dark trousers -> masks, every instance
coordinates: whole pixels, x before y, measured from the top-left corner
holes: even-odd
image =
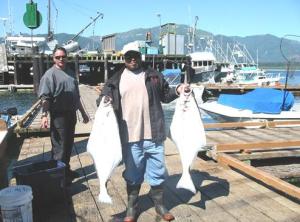
[[[55,160],[59,160],[65,163],[66,165],[66,170],[70,169],[70,164],[69,164],[72,151],[72,149],[74,142],[74,135],[76,122],[77,120],[75,111],[67,111],[63,112],[51,112],[51,119],[50,128],[51,134],[52,154],[52,158]]]

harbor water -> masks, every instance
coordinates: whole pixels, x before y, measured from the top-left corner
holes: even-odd
[[[32,90],[19,90],[18,92],[14,93],[7,91],[0,91],[0,112],[7,109],[12,107],[16,107],[18,111],[18,115],[22,115],[37,101],[37,97],[36,96],[33,92]]]

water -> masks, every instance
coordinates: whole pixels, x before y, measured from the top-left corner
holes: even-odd
[[[23,115],[37,100],[37,98],[33,91],[29,90],[19,90],[18,92],[14,93],[7,91],[0,91],[0,102],[1,100],[0,107],[0,111],[6,110],[7,108],[16,107],[18,111],[18,115]]]
[[[300,84],[300,70],[295,70],[297,71],[289,71],[288,80],[287,78],[287,83],[289,86],[293,86],[298,85]],[[280,83],[285,84],[286,77],[287,71],[285,70],[267,70],[266,72],[267,74],[271,73],[275,75],[279,74],[280,73],[281,78]]]

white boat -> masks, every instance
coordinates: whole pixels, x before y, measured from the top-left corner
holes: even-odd
[[[12,55],[21,54],[32,54],[33,52],[33,48],[35,47],[39,47],[44,49],[43,45],[44,46],[46,42],[46,38],[44,37],[40,37],[22,36],[7,36],[5,39],[7,50],[8,54],[14,54]]]
[[[213,53],[211,52],[204,51],[200,52],[194,52],[189,54],[191,58],[191,66],[195,71],[195,75],[200,74],[205,72],[209,72],[214,71],[216,67],[215,64],[216,59]]]
[[[272,73],[267,74],[263,69],[260,69],[255,66],[245,66],[234,70],[233,77],[234,78],[233,83],[241,85],[256,85],[261,86],[266,85],[273,86],[279,84],[281,77],[280,73],[278,74],[270,74]]]
[[[256,98],[259,99],[255,101],[255,94],[251,99],[243,97],[240,97],[244,95],[225,95],[230,97],[224,98],[219,97],[218,101],[209,101],[202,104],[199,104],[199,108],[204,111],[213,118],[221,122],[240,122],[254,120],[266,120],[270,121],[279,120],[300,120],[300,108],[299,104],[295,105],[293,103],[293,97],[291,93],[286,98],[285,106],[280,105],[283,103],[283,98],[278,97],[280,100],[273,100],[274,96],[273,95],[268,99],[269,94],[268,93],[269,91],[273,92],[278,93],[277,90],[266,88],[255,89],[262,92],[262,93],[266,92],[264,98]],[[284,95],[284,92],[280,92]]]
[[[191,58],[191,67],[194,71],[194,73],[192,77],[192,82],[197,83],[195,82],[200,82],[205,83],[203,82],[211,83],[215,81],[213,79],[214,75],[214,71],[216,67],[215,63],[216,59],[213,53],[208,51],[203,51],[199,52],[195,52],[188,54]]]
[[[199,104],[199,108],[203,110],[210,116],[214,119],[215,119],[221,122],[241,122],[253,120],[266,120],[270,121],[277,120],[300,120],[300,107],[296,105],[290,110],[288,111],[282,111],[281,113],[277,114],[255,113],[254,114],[252,110],[246,109],[240,109],[220,104],[216,101],[208,101],[208,102],[201,104]]]

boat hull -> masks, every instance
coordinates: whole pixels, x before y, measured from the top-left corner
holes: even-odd
[[[296,110],[297,109],[292,109],[289,111],[282,111],[281,113],[277,114],[255,113],[254,114],[251,110],[243,109],[239,109],[227,106],[220,104],[215,101],[211,102],[207,102],[199,105],[199,108],[206,112],[208,115],[217,120],[221,122],[241,122],[245,121],[262,120],[272,121],[279,120],[300,120],[300,111]]]

